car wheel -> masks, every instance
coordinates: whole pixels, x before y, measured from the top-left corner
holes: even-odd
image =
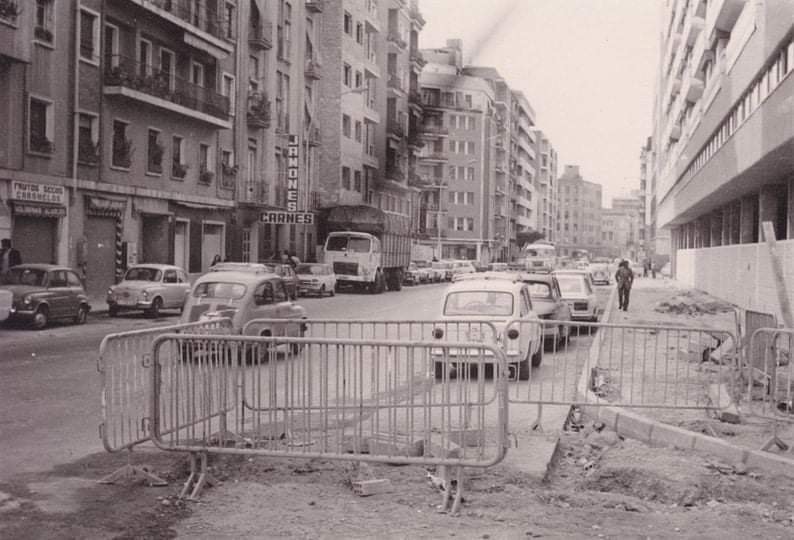
[[[528,380],[530,377],[530,362],[525,360],[518,363],[517,368],[517,376],[518,380]],[[539,359],[537,365],[535,363],[534,357],[533,355],[532,366],[536,367],[541,364]],[[540,358],[540,350],[536,355]]]
[[[321,288],[319,292],[319,297],[324,297],[326,293],[326,289],[324,284],[320,286],[322,287]]]
[[[531,360],[531,366],[536,368],[540,366],[542,362],[542,351],[540,348],[537,352],[532,355]],[[523,366],[526,365],[526,369],[529,370],[529,363],[524,361],[519,365]]]
[[[114,305],[110,305],[108,308],[108,313],[110,317],[117,317],[119,312],[119,308],[118,307]]]
[[[32,326],[36,330],[46,328],[49,323],[49,314],[47,306],[42,306],[38,308],[33,317]]]
[[[88,313],[88,307],[82,304],[78,309],[77,313],[74,319],[74,323],[78,325],[86,324]]]
[[[151,318],[158,318],[160,314],[160,311],[162,308],[163,303],[161,297],[156,297],[153,301],[151,307],[147,312],[147,315]]]
[[[334,295],[335,297],[336,290],[336,286],[330,288],[329,295],[333,297]]]

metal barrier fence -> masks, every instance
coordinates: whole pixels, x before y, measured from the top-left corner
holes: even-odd
[[[794,345],[794,329],[761,328],[754,331],[749,340],[749,351],[746,362],[739,404],[741,412],[773,422],[773,436],[761,448],[767,450],[774,445],[786,451],[789,445],[780,438],[778,432],[780,425],[794,423],[794,368],[791,364],[791,352]]]
[[[544,338],[535,357],[525,359],[535,365],[526,379],[509,386],[509,403],[680,409],[706,409],[714,407],[713,401],[720,398],[720,394],[734,387],[738,364],[734,355],[723,355],[721,362],[713,362],[711,353],[723,342],[735,339],[731,333],[707,328],[595,323],[543,320],[540,324]],[[506,334],[514,328],[518,335],[533,331],[538,322],[513,320],[507,327]],[[589,392],[580,390],[577,384],[583,370],[587,372]]]
[[[506,453],[507,410],[506,393],[506,364],[503,352],[492,344],[459,342],[390,340],[185,335],[171,334],[158,337],[153,346],[151,437],[156,446],[165,450],[189,452],[196,456],[209,453],[255,455],[463,467],[488,467],[501,461]],[[204,456],[199,470],[195,467],[182,493],[196,496],[208,478]],[[460,350],[466,350],[465,363],[469,368],[452,377],[447,366],[461,362]],[[232,411],[229,403],[238,403]]]
[[[150,401],[150,372],[144,361],[151,353],[153,341],[162,334],[188,331],[195,334],[228,334],[232,332],[231,319],[217,319],[215,320],[166,326],[126,332],[109,334],[101,341],[97,366],[101,379],[102,420],[99,431],[103,446],[109,452],[128,450],[149,440],[148,428],[144,424]],[[110,483],[121,478],[131,476],[143,476],[160,485],[163,481],[142,468],[128,465],[104,478],[101,482]]]
[[[439,339],[449,342],[458,341],[467,341],[489,343],[497,343],[498,331],[493,322],[466,319],[420,320],[402,320],[378,321],[358,319],[304,319],[289,321],[282,319],[255,319],[250,321],[243,327],[242,334],[248,336],[285,336],[315,338],[372,340],[429,341]]]

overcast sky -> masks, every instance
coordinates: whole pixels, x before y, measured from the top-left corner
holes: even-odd
[[[604,207],[610,207],[612,198],[639,187],[639,151],[651,131],[655,74],[658,60],[659,0],[457,0],[418,0],[427,23],[420,35],[420,47],[425,48],[443,46],[448,38],[463,39],[464,57],[473,64],[496,67],[511,87],[524,92],[535,110],[537,126],[546,133],[559,154],[561,175],[565,164],[579,164],[584,179],[604,185]]]

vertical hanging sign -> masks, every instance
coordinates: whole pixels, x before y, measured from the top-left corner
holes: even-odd
[[[299,168],[299,144],[297,135],[290,135],[287,150],[287,188],[286,193],[287,197],[286,206],[287,211],[292,212],[298,211],[298,190]]]

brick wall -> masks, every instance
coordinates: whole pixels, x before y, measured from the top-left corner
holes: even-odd
[[[676,278],[687,286],[698,289],[735,304],[742,308],[773,313],[781,320],[777,291],[774,280],[768,248],[763,244],[746,244],[699,249],[678,250]],[[794,240],[777,242],[785,274],[787,290],[790,302],[794,303]]]

